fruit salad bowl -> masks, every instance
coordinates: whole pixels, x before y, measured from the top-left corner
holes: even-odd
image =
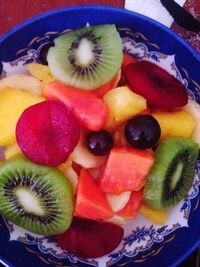
[[[46,49],[52,46],[52,41],[59,36],[76,29],[91,25],[115,24],[121,38],[124,52],[132,56],[137,60],[155,63],[151,67],[156,65],[164,69],[182,83],[187,90],[188,98],[200,104],[200,55],[175,33],[158,23],[146,17],[122,9],[100,6],[83,6],[79,7],[64,8],[42,14],[27,21],[18,26],[0,38],[0,78],[20,73],[28,74],[27,64],[46,61]],[[103,267],[110,266],[158,266],[162,267],[175,266],[188,256],[200,243],[200,229],[199,225],[200,211],[200,198],[199,194],[200,182],[200,162],[198,157],[196,162],[195,175],[191,188],[185,197],[174,207],[169,210],[166,219],[161,224],[163,213],[158,211],[153,220],[144,207],[134,220],[130,220],[122,226],[124,230],[123,238],[118,246],[111,252],[104,256],[96,258],[80,257],[61,248],[56,241],[53,235],[48,235],[35,234],[16,225],[4,217],[0,217],[0,261],[7,266],[20,267],[28,266],[49,267],[58,266],[62,267],[93,266]],[[19,136],[21,132],[26,132],[27,121],[24,116],[17,125],[17,140],[20,145],[23,141]],[[179,119],[183,125],[184,132],[192,127],[188,119],[181,113]],[[79,158],[79,162],[88,155],[79,150],[74,157]],[[198,105],[192,111],[195,117],[200,118],[200,113]],[[75,123],[71,129],[75,140],[78,135]],[[113,240],[113,229],[107,232],[107,240]],[[85,247],[91,250],[94,240],[85,242]],[[39,119],[36,123],[43,124],[43,109],[41,109]],[[103,110],[96,100],[94,110],[98,108],[99,115]],[[12,155],[17,148],[13,145],[6,153]],[[30,104],[41,102],[38,96],[30,100]],[[175,129],[177,128],[167,117],[163,118]],[[63,107],[57,103],[56,112],[61,112]],[[18,159],[19,164],[28,164],[25,159]],[[53,69],[54,65],[48,55],[49,66]],[[178,102],[177,95],[172,91],[174,102]],[[32,86],[37,96],[37,83]],[[111,102],[109,97],[104,100],[109,106]],[[56,159],[52,159],[51,166],[56,166]],[[161,121],[161,115],[154,115],[157,120]],[[63,131],[69,128],[69,125],[63,125]],[[113,50],[117,49],[117,44],[113,42]],[[60,187],[58,193],[62,191],[62,181],[59,185]],[[24,96],[19,94],[19,102]],[[36,142],[31,148],[37,147]],[[51,80],[51,75],[45,78]],[[10,109],[13,113],[18,111]],[[0,203],[1,207],[6,203]],[[25,91],[27,86],[23,85]],[[161,103],[164,100],[160,98]],[[16,79],[14,82],[16,87]],[[49,92],[47,87],[46,92]]]

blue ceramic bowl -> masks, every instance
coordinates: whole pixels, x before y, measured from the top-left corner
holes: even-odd
[[[124,49],[138,58],[151,61],[165,68],[185,84],[190,97],[200,103],[200,55],[177,35],[157,22],[137,14],[116,8],[97,6],[83,6],[77,7],[58,9],[33,18],[15,28],[0,38],[0,72],[2,76],[10,72],[24,71],[23,65],[32,62],[37,62],[40,49],[46,43],[50,42],[57,36],[70,29],[74,29],[85,26],[88,22],[92,25],[98,24],[115,23],[122,37]],[[132,222],[125,226],[125,236],[119,247],[108,255],[99,259],[89,259],[85,261],[60,249],[52,238],[34,235],[12,224],[0,217],[0,260],[8,266],[23,267],[38,267],[97,266],[101,267],[108,266],[133,266],[164,267],[175,266],[190,254],[200,243],[200,229],[199,225],[200,211],[199,203],[200,199],[198,195],[200,182],[200,161],[197,162],[195,181],[187,197],[170,211],[167,222],[164,226],[153,225],[140,215]]]

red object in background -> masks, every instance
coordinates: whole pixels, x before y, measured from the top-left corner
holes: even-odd
[[[43,12],[61,7],[76,5],[96,5],[94,4],[103,5],[108,5],[115,6],[123,8],[125,0],[68,0],[21,0],[17,1],[11,0],[0,0],[0,15],[1,21],[0,34],[2,34],[13,27],[14,26],[27,19],[35,15],[37,15]]]
[[[74,5],[93,5],[97,4],[102,5],[109,5],[123,8],[124,6],[125,0],[47,0],[21,0],[17,1],[9,0],[0,0],[0,15],[1,21],[0,34],[2,34],[18,24],[23,21],[35,15],[37,15],[43,12],[61,7],[69,6]],[[186,31],[179,27],[174,23],[171,29],[178,33],[195,48],[200,52],[200,34],[193,33],[188,31]],[[200,0],[186,0],[185,8],[190,12],[198,19],[200,19]]]

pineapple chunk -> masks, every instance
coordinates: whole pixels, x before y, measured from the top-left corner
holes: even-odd
[[[15,155],[19,153],[21,153],[21,151],[18,145],[17,144],[17,143],[14,144],[7,147],[4,153],[5,157],[6,160]]]
[[[7,146],[11,145],[16,142],[15,137],[15,130],[17,122],[23,111],[28,107],[34,104],[44,101],[45,99],[41,97],[32,95],[30,92],[12,89],[10,88],[7,88],[0,90],[0,142],[0,146]]]
[[[165,211],[160,211],[154,210],[144,205],[141,205],[140,210],[139,210],[142,215],[151,222],[158,225],[164,225],[166,223],[167,217],[167,212]]]
[[[54,79],[50,71],[49,67],[41,64],[35,63],[30,64],[26,65],[26,66],[30,72],[33,77],[44,83],[48,83],[54,81]]]
[[[42,83],[33,77],[23,74],[13,74],[13,75],[6,77],[0,80],[0,88],[1,90],[6,88],[7,87],[19,90],[22,90],[30,92],[35,95],[39,95],[38,96],[42,94],[41,84]]]
[[[106,123],[105,126],[106,129],[114,129],[119,125],[134,116],[146,109],[146,101],[143,97],[132,92],[127,86],[122,86],[124,87],[120,87],[110,90],[108,93],[107,92],[103,98],[104,101],[107,106],[109,111],[109,115]]]
[[[169,112],[158,112],[152,113],[152,115],[158,122],[161,128],[161,134],[160,141],[168,137],[174,136],[189,137],[193,134],[192,133],[196,126],[194,119],[187,112],[183,110],[179,110],[181,111]]]

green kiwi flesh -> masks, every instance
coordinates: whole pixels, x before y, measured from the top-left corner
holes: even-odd
[[[111,24],[95,26],[89,26],[73,31],[67,33],[54,40],[55,46],[50,48],[48,52],[47,59],[49,67],[55,79],[72,86],[78,88],[89,90],[95,89],[111,80],[117,73],[121,67],[123,57],[122,50],[122,44],[120,36],[116,29],[115,25]]]
[[[153,166],[150,172],[146,178],[145,188],[144,193],[144,201],[147,205],[153,209],[160,210],[164,210],[174,206],[184,198],[187,194],[192,185],[194,178],[196,161],[198,157],[198,146],[192,139],[183,137],[170,137],[161,143],[156,151],[155,156],[155,161]]]
[[[26,229],[34,233],[45,235],[52,235],[65,232],[70,226],[72,219],[74,207],[74,202],[71,184],[64,175],[55,169],[33,163],[22,155],[16,155],[5,162],[0,168],[0,212],[4,217],[17,225]]]

